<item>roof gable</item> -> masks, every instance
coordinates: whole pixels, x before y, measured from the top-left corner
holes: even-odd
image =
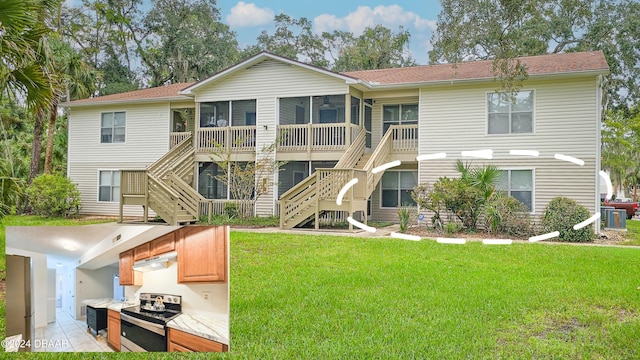
[[[210,84],[220,80],[240,71],[246,69],[264,61],[269,60],[277,61],[302,68],[309,70],[332,77],[343,80],[348,84],[354,84],[358,82],[358,80],[348,75],[338,73],[298,61],[286,58],[266,52],[262,52],[250,58],[220,72],[208,78],[194,84],[184,89],[180,92],[181,94],[190,95]]]

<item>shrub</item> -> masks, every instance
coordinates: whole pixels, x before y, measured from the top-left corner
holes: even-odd
[[[72,212],[77,214],[80,207],[80,195],[75,184],[65,177],[56,175],[46,174],[36,177],[26,191],[28,197],[34,212],[39,215],[52,216],[69,216]]]
[[[496,192],[491,197],[483,210],[485,229],[491,233],[495,233],[506,234],[516,236],[531,236],[533,232],[532,220],[527,207],[512,196],[508,196],[501,192]]]
[[[443,220],[442,214],[447,211],[455,216],[466,230],[474,232],[483,208],[495,191],[495,184],[500,174],[499,170],[494,166],[472,167],[471,163],[463,163],[459,159],[456,163],[456,169],[460,174],[460,178],[452,178],[442,177],[434,183],[432,188],[423,184],[414,187],[412,197],[420,207],[428,209],[434,213],[432,220],[433,226],[442,228]]]
[[[587,226],[577,230],[572,229],[574,225],[590,217],[588,210],[583,206],[571,199],[563,197],[556,197],[549,202],[542,219],[542,225],[545,232],[560,231],[559,240],[569,242],[585,242],[592,241],[594,237],[594,232],[592,226]]]
[[[443,225],[443,221],[441,217],[441,212],[445,212],[444,201],[442,194],[434,192],[430,186],[426,184],[422,184],[415,186],[411,194],[412,199],[415,201],[420,208],[426,209],[434,213],[434,214],[431,218],[433,228],[442,230]]]
[[[228,218],[229,219],[237,217],[239,211],[238,206],[238,204],[234,202],[226,202],[223,207],[223,210],[225,214]]]
[[[446,235],[450,236],[461,231],[462,230],[462,226],[460,223],[454,222],[450,222],[445,225],[444,230]]]
[[[457,217],[466,229],[475,229],[477,222],[484,200],[482,191],[469,183],[459,178],[449,179],[445,177],[438,180],[434,185],[434,192],[442,197],[445,208]]]
[[[400,231],[402,233],[406,232],[407,229],[410,221],[411,216],[414,212],[412,207],[407,206],[403,206],[398,209],[398,212]]]

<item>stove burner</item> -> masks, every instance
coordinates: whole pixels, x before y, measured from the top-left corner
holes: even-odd
[[[181,297],[176,295],[158,294],[142,293],[140,296],[140,305],[131,307],[123,308],[121,312],[142,320],[164,325],[176,317],[181,314]],[[148,308],[157,303],[161,302],[165,308],[163,311],[159,311]]]

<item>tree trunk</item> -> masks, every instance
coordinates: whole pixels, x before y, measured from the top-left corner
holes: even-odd
[[[51,104],[49,110],[49,120],[47,132],[47,141],[46,146],[45,153],[44,174],[51,174],[53,166],[52,163],[55,128],[57,116],[57,102],[55,99]]]
[[[42,147],[42,140],[44,120],[45,111],[37,111],[35,115],[34,124],[34,134],[32,146],[32,150],[30,168],[28,183],[30,184],[32,181],[38,174],[40,170],[40,159]]]

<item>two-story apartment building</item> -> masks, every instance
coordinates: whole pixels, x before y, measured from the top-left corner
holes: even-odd
[[[82,192],[82,213],[140,215],[149,208],[170,223],[187,222],[207,213],[221,212],[225,202],[232,200],[229,188],[218,178],[223,173],[210,154],[223,149],[234,161],[249,162],[265,156],[285,162],[279,170],[256,178],[258,196],[252,204],[255,215],[279,215],[284,229],[315,221],[325,213],[338,211],[378,220],[397,220],[397,207],[412,203],[410,193],[415,184],[435,182],[440,176],[457,176],[454,166],[457,159],[498,166],[503,172],[498,186],[526,204],[538,216],[553,197],[561,195],[573,198],[594,213],[599,211],[601,80],[609,71],[603,52],[580,52],[520,58],[528,69],[529,77],[515,97],[497,92],[490,61],[336,73],[267,53],[259,54],[195,84],[179,84],[63,103],[70,110],[68,174]],[[376,174],[374,168],[398,160],[400,164]],[[357,182],[337,201],[340,190],[355,177]],[[583,163],[567,161],[566,155]],[[262,150],[270,146],[275,150],[267,153]]]

